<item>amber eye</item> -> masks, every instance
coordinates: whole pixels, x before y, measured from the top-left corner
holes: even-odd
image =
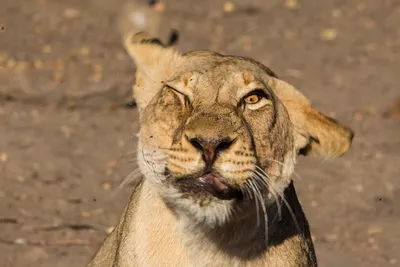
[[[262,96],[258,94],[252,94],[244,98],[244,102],[247,104],[255,104],[259,102],[262,98]]]

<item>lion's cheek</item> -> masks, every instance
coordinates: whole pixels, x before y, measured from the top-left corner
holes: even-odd
[[[141,126],[140,136],[142,139],[145,138],[147,143],[154,147],[161,147],[166,148],[171,146],[176,129],[178,129],[183,119],[184,119],[183,112],[173,105],[155,105],[152,110],[149,110],[149,116],[146,116],[146,120],[142,122],[142,128]]]

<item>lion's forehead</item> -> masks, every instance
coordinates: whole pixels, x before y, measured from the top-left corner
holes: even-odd
[[[180,64],[176,67],[175,72],[176,76],[182,75],[188,72],[194,72],[201,73],[204,77],[216,79],[217,78],[229,77],[236,73],[243,72],[249,72],[258,77],[270,74],[262,64],[253,60],[236,56],[227,56],[214,53],[199,51],[201,52],[193,52],[184,56]]]
[[[259,63],[250,60],[232,56],[206,55],[185,56],[183,61],[177,66],[171,79],[177,81],[188,75],[188,73],[192,74],[195,82],[186,88],[192,93],[194,97],[204,103],[216,102],[218,97],[218,102],[228,104],[236,105],[236,101],[238,90],[246,86],[242,77],[243,73],[249,73],[258,83],[266,84],[271,77],[265,69],[261,68]]]

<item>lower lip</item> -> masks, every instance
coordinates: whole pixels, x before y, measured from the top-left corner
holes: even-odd
[[[215,197],[222,200],[231,200],[238,197],[235,191],[224,184],[215,176],[212,174],[207,174],[198,178],[192,178],[181,180],[180,185],[183,191],[187,191],[195,193],[203,193],[210,194]]]

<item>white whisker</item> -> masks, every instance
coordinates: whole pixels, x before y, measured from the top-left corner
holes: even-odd
[[[264,217],[265,237],[266,244],[268,247],[268,216],[265,204],[265,200],[261,192],[257,186],[254,186],[255,190],[255,195],[258,200],[260,203],[261,207]]]
[[[257,227],[261,226],[260,225],[260,220],[259,207],[258,198],[256,196],[256,189],[254,183],[253,185],[253,181],[250,180],[248,183],[250,187],[252,193],[253,191],[254,195],[254,198],[256,206],[257,223]]]
[[[268,158],[265,159],[279,164],[283,167],[286,167],[286,165],[282,162],[274,159]],[[294,170],[293,173],[299,180],[302,180],[301,176],[296,172]]]
[[[137,181],[135,180],[141,177],[141,174],[140,169],[137,168],[129,174],[128,174],[126,178],[123,179],[123,180],[117,188],[116,190],[120,190],[127,185],[133,182],[136,183]]]
[[[274,186],[273,183],[269,183],[269,185],[271,189],[276,191],[281,198],[285,205],[288,209],[288,210],[299,233],[301,233],[301,230],[298,223],[294,213],[291,207],[285,198],[282,193],[278,192]],[[269,182],[268,174],[261,168],[257,166],[256,166],[262,173],[264,178],[266,182]]]
[[[263,174],[262,172],[256,170],[255,173],[256,173],[258,178],[259,178],[272,194],[277,205],[279,218],[281,218],[282,214],[282,211],[281,204],[278,197],[282,198],[281,194],[279,194],[279,193],[272,185],[273,182],[271,181],[270,180],[268,176]],[[262,171],[262,169],[258,166],[255,167],[259,169]]]

